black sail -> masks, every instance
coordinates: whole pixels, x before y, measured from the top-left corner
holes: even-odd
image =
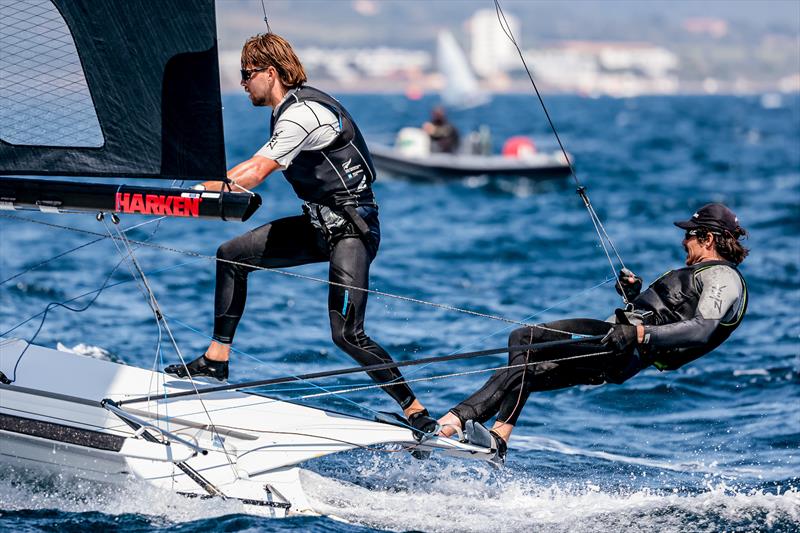
[[[6,112],[0,115],[0,174],[17,175],[68,176],[224,180],[226,168],[220,96],[214,0],[51,0],[27,0],[23,2],[3,2],[0,24],[2,78],[0,92]],[[39,100],[52,96],[66,113],[74,102],[73,94],[65,92],[76,83],[58,75],[70,46],[48,49],[53,40],[45,37],[35,44],[42,52],[33,58],[29,53],[31,44],[14,41],[27,27],[39,32],[53,31],[53,25],[62,24],[65,30],[60,33],[76,53],[97,125],[96,141],[72,143],[57,132],[54,139],[36,144],[35,131],[47,129],[56,120],[64,120],[63,131],[71,128],[70,116],[46,118],[38,125],[36,111],[22,121],[16,109],[29,103],[35,111],[37,104],[36,90],[40,91]],[[26,70],[43,66],[55,81],[49,94],[25,80]],[[27,127],[35,135],[32,141],[17,133]]]

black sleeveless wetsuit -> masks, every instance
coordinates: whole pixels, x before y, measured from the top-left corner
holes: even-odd
[[[330,262],[328,304],[332,338],[335,344],[363,366],[391,362],[391,356],[364,332],[364,322],[367,300],[367,292],[342,287],[335,284],[365,289],[369,288],[369,267],[378,250],[380,239],[378,212],[371,187],[375,174],[369,151],[359,130],[347,111],[333,98],[318,90],[304,86],[294,91],[275,111],[271,124],[273,128],[283,111],[294,102],[313,101],[328,107],[341,120],[341,132],[330,145],[320,150],[301,151],[283,173],[301,199],[307,202],[304,214],[273,221],[222,244],[217,251],[217,258],[240,263],[236,265],[221,261],[217,262],[215,301],[214,339],[225,344],[231,343],[245,307],[248,274],[258,268],[283,268],[324,261]],[[415,398],[409,386],[403,383],[385,387],[386,392],[404,408],[411,404]],[[344,224],[328,227],[325,223],[313,225],[311,214],[324,208],[344,219]],[[373,380],[384,383],[402,380],[402,375],[396,368],[368,373]]]
[[[609,350],[597,342],[589,342],[534,352],[509,350],[509,368],[499,370],[476,392],[451,410],[463,423],[471,418],[484,424],[497,413],[497,420],[515,424],[531,392],[554,390],[577,385],[621,384],[647,366],[654,365],[662,370],[673,370],[715,349],[736,329],[743,319],[747,305],[746,283],[732,263],[720,261],[709,261],[668,272],[633,300],[634,310],[630,315],[635,321],[644,323],[647,342],[636,349],[602,356],[590,356]],[[697,310],[703,288],[698,284],[698,275],[717,264],[732,268],[741,280],[742,295],[731,321],[704,319]],[[544,324],[544,328],[526,327],[515,329],[509,337],[509,346],[520,346],[553,340],[568,339],[576,335],[605,335],[610,329],[609,322],[592,319],[567,319]],[[558,359],[575,356],[573,360],[525,365],[534,360]]]

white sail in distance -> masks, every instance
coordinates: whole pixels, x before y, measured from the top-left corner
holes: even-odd
[[[463,51],[450,31],[444,30],[439,32],[437,42],[437,66],[445,81],[441,94],[442,103],[451,108],[468,108],[486,104],[490,99],[490,95],[479,87],[478,81],[469,64]]]

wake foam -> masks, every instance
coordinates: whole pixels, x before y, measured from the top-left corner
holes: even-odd
[[[173,492],[155,488],[133,478],[124,487],[99,483],[64,475],[32,473],[19,469],[4,471],[0,486],[0,500],[3,504],[3,511],[55,510],[67,513],[83,513],[96,512],[114,516],[129,514],[149,516],[151,525],[162,526],[177,522],[184,522],[217,517],[245,512],[243,506],[238,501],[217,499],[205,500],[184,497]]]
[[[342,462],[337,474],[351,479],[338,479],[310,471],[302,471],[301,480],[314,509],[321,514],[353,524],[385,530],[421,530],[435,532],[531,531],[567,531],[571,532],[672,530],[797,531],[800,524],[800,492],[794,487],[782,488],[775,492],[737,489],[718,483],[694,494],[644,489],[603,489],[591,482],[580,484],[556,483],[545,484],[529,475],[507,469],[497,469],[485,464],[437,461],[417,462],[404,457],[397,460],[365,454]],[[123,488],[57,475],[33,477],[10,470],[0,481],[0,500],[6,513],[52,510],[68,513],[101,513],[110,517],[138,515],[150,526],[162,528],[180,523],[210,520],[209,524],[218,528],[222,516],[242,515],[246,509],[237,501],[191,499],[132,480]],[[251,517],[246,521],[258,529],[269,527],[262,517]],[[353,459],[364,459],[361,465]]]
[[[395,469],[385,464],[379,473],[372,465],[361,466],[359,474],[365,477],[380,476],[383,480],[379,486],[368,487],[358,483],[333,479],[313,472],[304,472],[302,479],[304,488],[317,511],[346,521],[379,529],[443,532],[526,531],[629,531],[697,529],[699,523],[709,530],[760,530],[764,527],[777,531],[793,531],[800,525],[800,492],[795,488],[774,494],[758,490],[744,491],[719,484],[692,495],[647,489],[607,491],[589,482],[582,485],[541,484],[530,477],[505,470],[497,471],[487,465],[477,468],[446,466],[433,474],[422,475],[406,463]]]

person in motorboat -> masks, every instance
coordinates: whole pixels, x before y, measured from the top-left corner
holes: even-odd
[[[457,129],[448,120],[444,110],[440,105],[432,109],[430,121],[424,123],[422,129],[430,136],[431,142],[431,151],[438,153],[455,153],[459,146],[459,134]]]
[[[685,231],[683,246],[686,252],[686,266],[665,273],[641,293],[642,280],[625,268],[620,274],[616,290],[630,303],[625,310],[618,309],[607,321],[588,319],[568,319],[517,329],[509,336],[509,365],[493,374],[479,390],[453,408],[439,420],[442,435],[448,437],[458,432],[472,443],[494,449],[498,463],[504,460],[510,436],[530,393],[560,389],[577,385],[620,384],[651,365],[661,370],[675,370],[713,350],[726,340],[742,321],[747,308],[747,290],[745,281],[737,267],[749,253],[738,240],[747,235],[733,212],[723,204],[713,203],[700,208],[689,220],[674,223]],[[512,348],[550,341],[604,335],[602,340],[534,350]],[[496,419],[491,430],[482,425],[496,414]]]
[[[289,43],[274,32],[253,36],[244,43],[241,56],[241,84],[254,106],[272,107],[270,139],[251,158],[233,167],[227,174],[230,184],[209,181],[198,186],[213,191],[229,186],[236,190],[249,190],[259,185],[274,171],[281,170],[304,205],[302,214],[275,220],[222,244],[217,251],[217,261],[213,339],[205,353],[189,363],[169,365],[164,371],[179,377],[208,376],[221,380],[227,379],[229,356],[236,329],[244,311],[249,273],[259,268],[283,268],[324,261],[330,262],[328,304],[330,326],[334,343],[363,366],[393,362],[391,356],[364,332],[364,324],[369,282],[369,268],[378,251],[380,240],[378,208],[372,188],[375,172],[369,151],[360,131],[350,114],[335,98],[308,85],[304,68]],[[395,368],[368,373],[378,383],[393,383],[383,388],[400,406],[417,436],[432,432],[437,425]]]

